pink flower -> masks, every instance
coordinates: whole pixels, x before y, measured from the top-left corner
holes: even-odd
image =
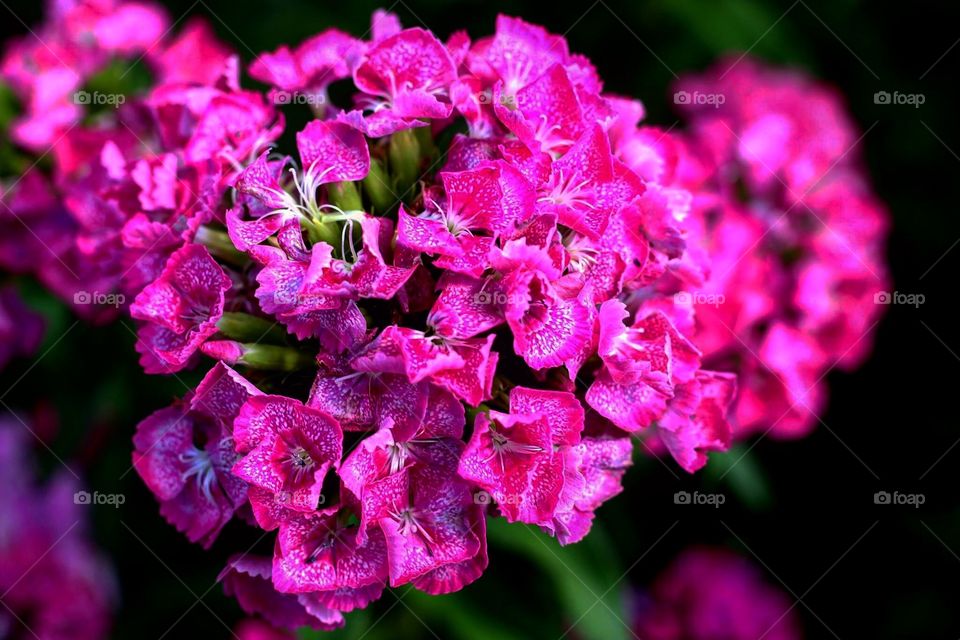
[[[358,40],[336,29],[330,29],[308,39],[292,50],[286,46],[282,46],[274,52],[260,54],[250,67],[250,75],[256,79],[270,84],[279,89],[287,91],[308,91],[319,96],[325,96],[326,86],[334,81],[350,76],[351,62],[362,50],[363,44]]]
[[[549,523],[558,510],[569,508],[564,502],[569,502],[582,488],[583,478],[577,471],[577,459],[571,448],[579,443],[584,421],[583,408],[572,393],[557,391],[543,391],[521,387],[511,389],[509,414],[491,411],[489,415],[481,413],[477,415],[473,434],[459,464],[459,474],[489,493],[507,520],[539,524]]]
[[[357,502],[360,520],[360,539],[364,538],[367,526],[376,521],[376,514],[381,512],[382,486],[392,486],[397,478],[384,483],[379,482],[417,463],[430,464],[436,455],[434,447],[452,447],[451,442],[460,440],[463,434],[464,420],[464,408],[453,395],[439,387],[431,385],[425,401],[418,407],[419,411],[403,423],[388,422],[385,426],[359,443],[345,460],[339,473],[343,486]]]
[[[223,584],[225,594],[236,598],[244,612],[261,617],[273,626],[293,631],[305,626],[320,630],[332,630],[343,626],[344,620],[339,611],[323,606],[313,594],[296,595],[278,592],[272,582],[272,562],[270,558],[244,555],[230,557],[226,566],[217,579]],[[257,637],[270,639],[274,638],[263,629]]]
[[[81,489],[73,477],[63,473],[56,474],[43,485],[36,484],[26,428],[5,417],[0,420],[0,588],[4,594],[0,625],[5,631],[21,629],[27,623],[31,632],[41,638],[61,638],[68,629],[69,637],[78,640],[97,640],[110,635],[111,618],[118,599],[117,579],[106,556],[92,544],[89,531],[88,506],[76,504],[75,497]]]
[[[235,625],[233,632],[239,640],[295,640],[296,636],[295,632],[283,630],[274,627],[268,623],[256,618],[245,618]]]
[[[562,545],[578,542],[589,533],[594,517],[594,512],[602,503],[619,494],[622,490],[621,480],[628,467],[632,464],[633,443],[630,438],[605,435],[584,437],[572,450],[577,460],[577,472],[584,477],[582,488],[576,494],[572,502],[557,510],[551,522],[540,526],[556,537]]]
[[[449,86],[456,78],[456,71],[447,49],[429,32],[417,27],[401,31],[380,41],[369,49],[353,74],[354,82],[358,89],[367,95],[363,97],[363,108],[372,113],[362,118],[363,131],[372,137],[378,137],[413,126],[417,126],[420,118],[444,119],[451,114],[452,107],[449,103]]]
[[[213,85],[224,73],[225,69],[234,53],[217,39],[208,22],[195,18],[189,20],[174,40],[168,43],[157,53],[151,52],[150,60],[163,83]]]
[[[421,586],[436,589],[438,594],[457,589],[479,576],[485,563],[485,542],[478,524],[483,518],[481,507],[474,502],[468,485],[456,475],[457,461],[464,445],[461,441],[449,439],[423,449],[416,463],[366,487],[366,501],[372,505],[371,510],[386,539],[390,584],[394,587],[422,579]],[[436,572],[439,568],[454,574],[441,579]]]
[[[191,244],[183,247],[171,256],[159,278],[144,289],[136,298],[131,306],[131,316],[144,322],[139,329],[136,347],[141,354],[141,364],[148,373],[172,373],[184,368],[201,343],[218,331],[216,324],[223,312],[225,294],[232,286],[231,280],[202,245]]]
[[[383,535],[377,530],[360,540],[357,527],[345,525],[336,516],[319,514],[300,514],[292,517],[281,525],[273,560],[274,583],[280,592],[306,595],[324,607],[346,612],[365,606],[380,596],[386,584],[387,574],[387,548]]]
[[[232,475],[231,470],[239,457],[234,450],[233,423],[246,399],[261,394],[255,387],[226,365],[218,363],[204,378],[195,391],[173,406],[157,411],[139,424],[134,439],[133,464],[138,473],[160,502],[162,515],[192,541],[209,547],[217,537],[220,531],[247,500],[247,485]]]
[[[410,216],[401,205],[398,215],[397,242],[413,250],[438,255],[435,264],[441,268],[478,277],[488,264],[487,255],[492,247],[493,237],[476,233],[483,232],[495,235],[511,229],[518,220],[528,215],[535,207],[535,194],[533,188],[522,175],[501,160],[466,171],[439,173],[443,186],[443,196],[427,197],[427,209],[417,216]]]
[[[157,4],[106,0],[101,2],[73,2],[53,4],[47,22],[31,31],[31,35],[14,41],[6,49],[0,63],[0,75],[13,89],[24,105],[24,114],[15,120],[11,127],[11,138],[19,144],[38,153],[45,153],[67,131],[78,124],[85,111],[74,95],[87,80],[109,64],[113,57],[128,58],[131,63],[149,53],[150,49],[164,37],[169,19]]]
[[[289,398],[272,395],[259,395],[249,398],[240,410],[234,423],[235,449],[244,456],[233,466],[233,473],[251,485],[250,502],[259,525],[268,530],[275,528],[288,511],[313,513],[323,501],[323,482],[329,470],[339,468],[343,435],[339,424],[330,415]]]
[[[632,432],[648,426],[663,414],[676,386],[689,380],[699,366],[699,352],[685,339],[662,312],[655,311],[643,317],[638,317],[631,328],[626,328],[623,323],[628,314],[622,303],[612,300],[601,305],[599,351],[604,367],[586,394],[587,403],[620,428]]]
[[[493,335],[484,338],[462,339],[445,338],[439,335],[428,336],[425,332],[389,325],[359,356],[366,363],[365,367],[386,373],[405,374],[410,382],[414,384],[428,380],[446,389],[472,406],[476,406],[490,396],[498,355],[491,351]]]
[[[643,637],[655,640],[683,637],[695,640],[720,637],[741,640],[763,637],[778,640],[798,640],[801,636],[799,625],[787,595],[767,583],[754,564],[724,549],[692,548],[683,552],[655,581],[648,596],[638,604],[636,632]]]
[[[680,385],[665,414],[659,419],[657,432],[662,443],[682,467],[690,473],[703,467],[707,461],[706,451],[726,451],[730,446],[734,432],[727,416],[736,393],[736,377],[732,374],[698,370],[693,379]]]

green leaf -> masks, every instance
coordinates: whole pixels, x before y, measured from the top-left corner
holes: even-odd
[[[624,584],[620,579],[622,574],[611,551],[613,546],[599,525],[595,523],[589,536],[578,544],[564,547],[535,527],[519,523],[509,524],[499,518],[489,518],[488,523],[488,538],[492,543],[532,559],[546,575],[548,584],[554,584],[568,620],[565,626],[575,627],[578,636],[591,640],[625,640],[631,636],[624,613],[622,591]]]
[[[705,473],[707,478],[716,482],[724,482],[741,503],[753,510],[764,510],[770,506],[772,498],[768,480],[764,471],[751,449],[739,443],[723,454],[711,454]]]

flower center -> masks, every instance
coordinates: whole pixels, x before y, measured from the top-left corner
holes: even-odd
[[[409,455],[409,451],[407,443],[394,443],[387,446],[387,451],[388,467],[390,475],[396,473],[403,469]]]
[[[199,489],[209,502],[215,502],[211,492],[216,481],[216,475],[208,453],[204,450],[192,446],[191,449],[179,455],[178,459],[187,466],[181,474],[181,479],[185,481],[195,477]]]
[[[317,465],[305,448],[297,446],[291,449],[289,453],[288,462],[292,470],[292,474],[297,481]]]
[[[491,445],[492,453],[483,461],[486,463],[496,457],[499,461],[502,473],[505,473],[506,464],[504,459],[506,454],[530,455],[543,452],[543,448],[537,445],[523,443],[512,440],[500,431],[497,431],[491,422],[490,428]]]
[[[320,538],[320,540],[311,553],[305,558],[305,563],[309,565],[317,561],[320,557],[328,552],[333,553],[335,549],[336,536],[333,532],[328,532]]]
[[[568,139],[559,134],[560,125],[556,124],[550,125],[547,121],[546,115],[541,114],[536,127],[534,134],[535,139],[540,143],[541,150],[551,155],[554,160],[558,159],[563,153],[567,149],[573,144],[573,140]]]
[[[583,180],[576,182],[577,177],[573,174],[564,178],[563,171],[558,171],[552,175],[547,185],[547,195],[540,197],[539,201],[547,202],[557,205],[595,209],[597,207],[591,202],[592,190],[588,187],[590,180]]]
[[[420,535],[423,540],[429,544],[434,544],[433,539],[420,521],[422,516],[415,511],[411,506],[400,511],[390,513],[390,516],[399,524],[398,531],[402,536]]]
[[[564,239],[564,245],[567,251],[570,261],[569,267],[578,272],[583,273],[591,266],[597,262],[598,250],[592,246],[586,238],[577,234],[571,234],[568,238]]]

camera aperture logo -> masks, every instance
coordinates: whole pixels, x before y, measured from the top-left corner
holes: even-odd
[[[917,509],[926,502],[925,494],[919,493],[904,493],[897,491],[890,492],[886,491],[879,491],[874,494],[874,504],[881,505],[894,505],[911,506]]]
[[[683,505],[711,506],[717,509],[726,502],[726,496],[722,493],[705,493],[698,491],[691,492],[685,491],[679,491],[674,493],[674,504]]]
[[[125,494],[110,494],[97,492],[77,491],[74,495],[74,504],[81,505],[109,505],[118,508],[125,503]]]

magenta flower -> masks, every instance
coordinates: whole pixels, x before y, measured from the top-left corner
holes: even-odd
[[[80,488],[73,477],[65,473],[56,474],[43,486],[36,484],[26,428],[19,423],[5,417],[0,420],[0,588],[3,594],[3,607],[0,616],[0,629],[15,631],[26,626],[36,637],[96,640],[110,635],[111,618],[118,599],[116,577],[104,554],[94,547],[90,539],[86,507],[76,504],[75,495]]]
[[[535,370],[564,365],[573,377],[594,347],[593,343],[596,309],[589,299],[590,289],[571,290],[557,286],[561,281],[556,280],[556,269],[549,254],[542,249],[528,246],[526,238],[509,245],[504,257],[510,270],[502,282],[505,301],[503,312],[514,337],[514,350]]]
[[[230,472],[239,457],[235,452],[232,432],[234,420],[247,399],[260,393],[255,387],[226,365],[218,363],[204,378],[195,391],[173,406],[157,411],[139,424],[134,440],[133,464],[138,473],[159,501],[161,514],[192,541],[209,547],[217,537],[220,531],[247,500],[247,486]]]
[[[259,525],[268,530],[276,528],[289,511],[314,512],[323,501],[323,482],[329,470],[338,468],[342,452],[342,432],[339,424],[330,415],[289,398],[271,395],[258,395],[249,398],[240,410],[234,423],[234,435],[237,451],[243,455],[233,468],[234,474],[251,485],[250,502]]]
[[[308,39],[293,49],[284,45],[271,53],[261,53],[250,66],[250,76],[284,91],[301,91],[325,98],[327,85],[350,75],[352,66],[363,51],[364,42],[335,29],[330,29]]]
[[[483,517],[481,507],[475,503],[467,484],[456,475],[456,464],[464,444],[457,440],[445,440],[431,447],[421,449],[418,462],[365,487],[365,498],[387,542],[390,585],[396,587],[424,577],[423,586],[458,588],[480,574],[473,567],[485,544],[476,526]],[[458,578],[441,579],[432,572],[442,568],[455,572]]]
[[[219,80],[234,53],[218,40],[208,22],[199,18],[193,18],[187,21],[181,32],[158,53],[152,55],[150,61],[163,84],[198,84],[212,86]]]
[[[387,574],[387,548],[382,534],[375,530],[360,540],[357,528],[345,525],[334,516],[318,514],[300,514],[292,517],[281,525],[273,561],[274,583],[282,593],[305,594],[323,606],[346,612],[363,607],[379,597],[386,584]]]
[[[427,336],[426,332],[388,325],[379,336],[358,355],[358,359],[364,368],[384,373],[405,374],[412,385],[427,380],[446,389],[472,406],[476,406],[490,396],[498,355],[491,351],[493,337],[468,339],[457,339],[436,335]]]
[[[736,393],[736,376],[730,374],[699,370],[693,379],[679,386],[666,412],[659,420],[657,432],[661,441],[674,458],[685,470],[692,472],[702,468],[707,462],[706,451],[726,451],[731,444],[733,431],[727,417]]]
[[[361,115],[357,120],[364,132],[371,137],[380,137],[399,130],[422,125],[424,119],[443,119],[450,115],[453,106],[449,103],[449,86],[456,78],[456,70],[447,48],[428,31],[415,28],[401,31],[382,40],[371,47],[353,73],[354,82],[357,88],[366,95],[359,97],[361,108],[370,115]]]
[[[402,423],[390,421],[373,434],[362,441],[344,461],[339,473],[343,486],[358,503],[361,524],[360,539],[365,535],[366,526],[375,521],[378,508],[377,499],[369,500],[367,495],[372,486],[418,462],[430,465],[437,454],[433,449],[437,446],[446,447],[452,446],[449,441],[458,441],[462,438],[465,421],[463,407],[452,394],[439,387],[430,385],[428,393],[418,405],[415,413]],[[369,495],[380,495],[374,490]]]
[[[654,640],[680,638],[703,639],[724,637],[736,640],[746,640],[761,637],[777,640],[798,640],[801,636],[799,625],[790,602],[784,593],[768,584],[754,564],[723,549],[692,548],[683,552],[654,582],[648,597],[638,603],[636,631],[640,636]]]
[[[217,331],[216,324],[223,312],[225,294],[232,286],[231,280],[202,245],[186,245],[171,256],[159,278],[140,293],[131,306],[131,316],[145,322],[139,329],[136,347],[141,356],[141,364],[148,373],[171,373],[182,369],[200,345]]]
[[[491,412],[477,415],[472,437],[459,463],[459,474],[489,493],[507,520],[547,525],[558,511],[570,510],[575,496],[583,490],[583,477],[577,471],[578,460],[572,448],[578,444],[584,424],[583,408],[573,394],[567,392],[538,390],[515,386],[510,395],[510,413]]]
[[[239,640],[293,640],[297,637],[295,632],[279,629],[262,620],[255,618],[245,618],[234,626],[233,631]]]
[[[238,556],[231,557],[218,579],[223,585],[226,595],[235,597],[244,611],[248,614],[260,616],[272,626],[293,631],[305,626],[320,630],[331,630],[343,626],[344,620],[339,611],[325,607],[313,594],[296,595],[278,592],[272,581],[273,562],[270,557]],[[264,629],[258,637],[269,639],[273,637]]]
[[[565,504],[555,512],[551,522],[540,525],[547,531],[556,536],[559,542],[564,545],[578,542],[590,532],[596,509],[604,502],[619,494],[622,490],[621,480],[628,467],[632,464],[633,443],[630,438],[607,435],[585,436],[573,449],[573,454],[577,459],[577,471],[583,478],[583,486],[576,494],[571,504]]]
[[[689,380],[699,365],[699,352],[677,330],[666,315],[658,311],[637,319],[632,327],[626,328],[623,323],[628,314],[624,305],[612,299],[602,305],[600,311],[600,332],[598,352],[604,363],[603,369],[588,391],[586,398],[591,407],[622,429],[632,432],[646,427],[663,414],[676,386]]]
[[[516,221],[527,215],[535,207],[535,194],[533,188],[522,175],[501,160],[469,170],[439,173],[443,184],[443,197],[427,198],[427,210],[416,216],[410,216],[401,205],[398,215],[397,242],[413,250],[438,255],[435,264],[442,268],[479,277],[488,264],[488,254],[493,245],[493,237],[476,234],[480,232],[498,234],[511,229]]]

